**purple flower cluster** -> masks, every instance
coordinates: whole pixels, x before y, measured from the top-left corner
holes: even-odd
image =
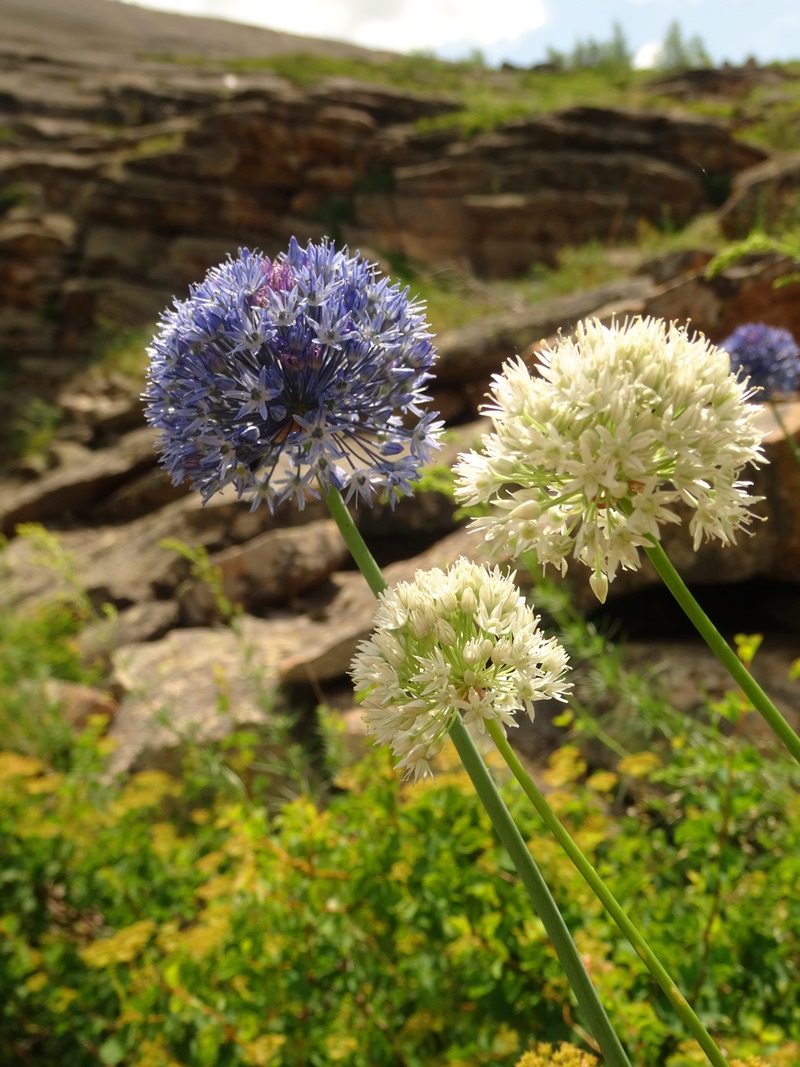
[[[148,352],[151,359],[144,396],[147,420],[160,431],[161,462],[176,483],[189,479],[205,500],[229,484],[255,508],[264,499],[270,507],[293,498],[302,509],[306,495],[316,496],[318,484],[371,505],[376,495],[385,492],[391,504],[407,493],[436,444],[442,425],[422,409],[430,400],[422,388],[430,378],[435,352],[422,307],[365,261],[326,241],[301,247],[293,237],[287,252],[273,260],[248,250],[210,270],[203,281],[165,312]]]
[[[792,393],[800,381],[800,353],[793,337],[787,330],[768,326],[762,323],[751,323],[739,327],[718,346],[730,354],[731,370],[741,379],[750,378],[750,385],[756,390],[754,400],[770,399],[774,394]]]

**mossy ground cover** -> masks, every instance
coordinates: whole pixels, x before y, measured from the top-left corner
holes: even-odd
[[[739,137],[779,150],[800,148],[800,129],[797,118],[800,95],[800,62],[773,63],[768,67],[774,76],[741,83],[730,98],[723,93],[687,94],[680,85],[663,84],[664,71],[634,70],[629,58],[592,64],[538,64],[528,68],[505,65],[501,68],[490,67],[478,56],[458,62],[448,62],[426,54],[403,55],[380,52],[364,59],[298,52],[226,61],[222,66],[231,73],[271,72],[304,89],[332,78],[342,78],[437,97],[451,106],[443,115],[418,119],[418,129],[455,129],[466,137],[516,119],[576,106],[628,107],[645,110],[681,112],[731,122]],[[184,53],[141,57],[180,66],[206,66],[209,60]]]
[[[439,97],[456,106],[439,116],[417,120],[419,129],[454,128],[466,137],[516,119],[576,106],[624,107],[698,115],[731,123],[738,136],[777,150],[800,148],[800,129],[796,121],[800,91],[800,65],[796,62],[770,65],[774,79],[757,79],[738,87],[732,99],[722,94],[687,94],[680,88],[663,84],[663,71],[634,70],[626,63],[581,67],[490,68],[477,59],[452,64],[427,55],[383,56],[372,61],[316,56],[300,52],[255,59],[251,58],[226,64],[232,71],[242,73],[257,70],[269,70],[302,87],[318,84],[327,78],[342,77]]]

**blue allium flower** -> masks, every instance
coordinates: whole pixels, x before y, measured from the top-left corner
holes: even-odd
[[[160,327],[148,351],[151,359],[144,396],[147,420],[160,431],[161,462],[176,484],[188,478],[205,500],[229,484],[255,508],[264,499],[270,507],[292,498],[303,508],[306,495],[317,496],[317,487],[342,489],[346,498],[370,503],[384,490],[391,504],[410,490],[440,436],[441,423],[423,409],[430,399],[423,391],[436,356],[422,306],[366,262],[326,241],[301,247],[293,238],[287,251],[274,260],[246,249],[208,272],[204,280],[163,314]]]
[[[770,399],[775,393],[790,393],[796,389],[800,380],[800,353],[793,337],[787,330],[768,326],[761,323],[751,323],[739,327],[719,345],[730,355],[731,369],[740,378],[749,378],[751,386],[756,389],[755,400]]]

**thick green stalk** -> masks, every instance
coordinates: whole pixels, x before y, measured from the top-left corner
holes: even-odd
[[[580,1006],[584,1013],[607,1067],[631,1067],[630,1062],[608,1018],[583,964],[580,955],[544,880],[497,790],[485,765],[461,719],[457,717],[451,731],[454,744],[503,845],[508,852],[551,941]],[[372,556],[337,490],[322,490],[324,498],[350,552],[373,593],[377,596],[385,589],[387,584],[380,569]]]
[[[578,1001],[584,1011],[592,1033],[597,1042],[607,1067],[618,1064],[629,1065],[629,1061],[594,989],[570,933],[541,873],[525,843],[463,721],[458,716],[449,732],[461,760],[492,822],[500,840],[513,862],[535,909],[543,924]]]
[[[796,760],[800,763],[800,738],[770,700],[701,608],[673,566],[660,543],[654,540],[645,550],[654,567],[685,613],[716,656],[759,713]]]
[[[489,720],[486,725],[489,733],[519,784],[548,828],[645,964],[690,1032],[703,1050],[710,1063],[717,1067],[731,1067],[674,982],[631,920],[552,810],[510,746],[499,723]]]
[[[376,597],[387,588],[387,583],[378,565],[370,552],[359,531],[338,490],[332,488],[328,490],[322,489],[323,496],[330,512],[336,523],[353,558],[369,587]]]

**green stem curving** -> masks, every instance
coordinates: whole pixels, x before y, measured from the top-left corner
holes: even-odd
[[[449,734],[502,843],[512,860],[527,891],[532,904],[544,926],[591,1030],[606,1067],[632,1067],[592,984],[573,939],[543,878],[460,717],[457,716]],[[376,597],[387,587],[385,578],[366,545],[338,491],[322,489],[323,497],[356,563]]]
[[[766,695],[736,654],[730,647],[697,602],[673,566],[660,543],[653,539],[651,544],[644,549],[659,575],[700,634],[739,687],[772,730],[796,760],[800,763],[800,738]]]
[[[607,1066],[618,1064],[629,1065],[629,1061],[594,989],[569,931],[543,877],[460,716],[457,716],[449,733],[462,762],[492,822],[500,840],[513,862],[535,909],[543,924],[578,1001],[584,1011],[592,1033],[598,1044]]]
[[[728,1062],[668,973],[631,920],[552,810],[512,749],[498,721],[487,721],[487,730],[517,781],[552,834],[644,963],[692,1035],[703,1050],[709,1062],[716,1067],[730,1067]]]
[[[322,488],[323,497],[355,562],[371,590],[376,597],[387,588],[387,583],[380,568],[371,554],[342,498],[341,493],[335,488],[327,489]]]

